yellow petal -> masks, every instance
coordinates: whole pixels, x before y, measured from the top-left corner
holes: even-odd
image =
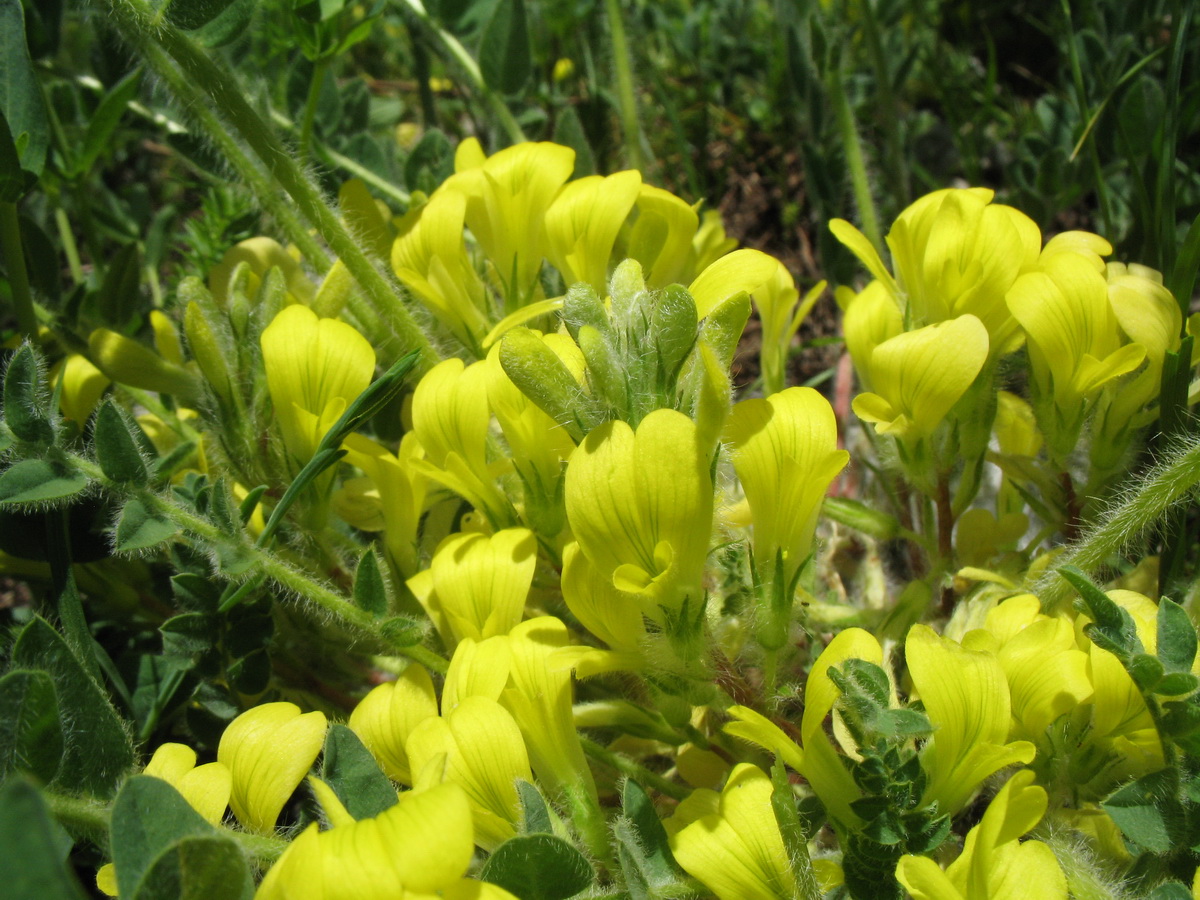
[[[723,301],[741,292],[754,293],[776,275],[779,265],[777,260],[757,250],[743,249],[724,256],[714,262],[693,281],[688,289],[696,305],[697,315],[701,318],[706,316]]]
[[[653,290],[684,280],[693,238],[699,225],[699,218],[692,206],[670,192],[643,183],[636,203],[638,215],[631,232],[627,251],[629,256],[639,262],[646,274],[646,285]]]
[[[562,189],[546,213],[545,224],[548,242],[548,256],[561,274],[566,285],[582,282],[590,284],[600,296],[606,295],[610,259],[616,238],[638,196],[642,184],[640,173],[630,169],[607,177],[596,175],[573,180]]]
[[[511,657],[508,639],[501,637],[494,637],[478,642],[469,638],[461,640],[451,659],[442,694],[442,712],[447,715],[466,697],[479,696],[494,700],[500,698],[509,680]]]
[[[780,728],[768,719],[752,709],[742,706],[733,706],[727,711],[734,721],[727,723],[722,730],[727,733],[759,746],[774,754],[798,772],[803,770],[803,754],[799,746]]]
[[[320,711],[301,714],[299,707],[286,701],[257,706],[240,715],[224,731],[218,749],[218,760],[228,767],[232,775],[231,807],[241,823],[248,828],[263,833],[271,832],[283,806],[307,773],[320,751],[325,737],[326,719]]]
[[[389,777],[404,784],[412,784],[412,773],[405,747],[408,737],[423,720],[437,716],[437,699],[432,681],[427,671],[419,664],[410,664],[395,682],[387,682],[376,687],[361,700],[350,716],[349,725],[375,757]]]

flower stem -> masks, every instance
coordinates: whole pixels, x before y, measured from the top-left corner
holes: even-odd
[[[631,69],[629,49],[621,13],[620,0],[605,0],[605,7],[612,43],[613,60],[616,74],[618,99],[628,167],[638,169],[642,168],[639,120]]]
[[[25,261],[16,204],[12,202],[0,202],[0,254],[7,261],[7,265],[13,303],[21,333],[35,340],[38,334],[38,323],[34,308]]]
[[[122,32],[144,52],[147,47],[159,46],[176,62],[183,76],[202,90],[240,139],[250,147],[346,266],[367,295],[371,303],[385,318],[409,348],[421,351],[419,370],[425,371],[438,361],[437,353],[407,308],[396,286],[380,272],[324,199],[315,183],[308,178],[300,164],[267,123],[250,105],[241,86],[231,73],[218,65],[200,48],[177,28],[165,23],[154,28],[154,15],[143,0],[105,0],[105,5]]]
[[[1200,484],[1200,437],[1179,444],[1162,463],[1144,476],[1137,478],[1138,491],[1099,516],[1097,525],[1085,533],[1056,563],[1055,568],[1074,566],[1090,576],[1102,568],[1113,555],[1118,554],[1132,542],[1142,537],[1158,524],[1171,509],[1188,498]],[[1070,596],[1073,590],[1067,581],[1056,574],[1047,574],[1035,587],[1035,592],[1041,599],[1044,610],[1049,613]]]

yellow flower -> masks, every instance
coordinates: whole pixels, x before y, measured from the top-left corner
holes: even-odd
[[[396,681],[383,683],[375,687],[360,701],[351,714],[348,724],[375,757],[386,774],[395,781],[410,785],[414,784],[414,774],[405,748],[408,738],[421,722],[438,714],[437,699],[432,681],[427,671],[419,664],[410,664]]]
[[[427,490],[427,477],[411,464],[424,455],[416,434],[409,431],[401,440],[398,452],[394,454],[376,441],[359,434],[348,435],[344,443],[347,461],[361,469],[366,478],[344,481],[341,491],[334,497],[335,510],[351,525],[369,531],[383,530],[386,547],[402,576],[410,577],[418,571],[418,526],[424,510]]]
[[[1022,770],[1011,777],[989,805],[981,822],[968,832],[962,854],[943,872],[932,859],[910,855],[901,858],[896,871],[897,878],[916,900],[1023,900],[1036,885],[1036,895],[1047,900],[1068,898],[1067,881],[1050,847],[1039,841],[1020,842],[1019,838],[1034,827],[1044,816],[1048,803],[1047,791],[1033,784],[1034,772]]]
[[[438,779],[456,783],[464,789],[470,802],[475,829],[475,842],[489,852],[514,835],[522,815],[516,784],[519,779],[528,782],[533,780],[524,740],[517,724],[510,713],[494,700],[479,695],[461,698],[455,708],[444,712],[443,717],[428,717],[413,730],[406,743],[406,749],[413,772],[422,773],[428,765],[441,773]]]
[[[792,900],[796,895],[796,881],[771,803],[773,789],[770,778],[755,766],[743,763],[735,766],[721,794],[705,789],[698,789],[681,803],[674,816],[665,822],[673,854],[681,866],[722,900]]]
[[[441,784],[427,790],[403,794],[399,803],[372,819],[346,823],[321,832],[315,822],[296,838],[267,874],[254,897],[258,900],[431,900],[438,896],[458,900],[512,900],[512,895],[496,886],[463,878],[474,853],[470,807],[466,794],[458,784]]]
[[[918,326],[954,319],[969,313],[979,319],[987,333],[991,357],[995,359],[1018,348],[1021,337],[1004,299],[1018,276],[1036,266],[1041,240],[1040,230],[1032,220],[1014,208],[990,203],[995,193],[985,188],[938,190],[917,200],[899,215],[887,237],[896,273],[894,280],[867,239],[847,222],[835,219],[829,226],[837,238],[861,259],[874,278],[880,280],[901,307],[907,307],[911,321]]]
[[[524,528],[503,529],[491,536],[474,533],[454,533],[441,542],[431,562],[433,592],[426,602],[439,607],[452,633],[453,642],[469,637],[478,640],[509,633],[522,618],[536,566],[537,544],[532,532]]]
[[[411,465],[417,470],[468,500],[475,508],[486,515],[494,527],[500,528],[509,523],[512,517],[510,505],[493,480],[494,469],[487,461],[487,440],[490,418],[488,403],[488,365],[481,361],[465,367],[461,359],[447,359],[431,369],[417,385],[412,402],[412,427],[425,451],[424,459],[413,458]]]
[[[642,183],[640,172],[628,170],[605,177],[597,175],[576,179],[563,187],[546,213],[545,225],[548,242],[548,257],[561,274],[566,286],[585,281],[602,297],[606,295],[610,260],[617,236],[639,195]]]
[[[349,405],[370,383],[375,367],[375,354],[369,342],[351,326],[334,319],[321,319],[306,306],[292,305],[282,310],[262,332],[261,342],[268,387],[284,444],[290,456],[301,466],[309,461],[321,440]]]
[[[766,286],[779,275],[780,262],[774,258],[757,250],[742,249],[721,257],[710,264],[689,284],[688,291],[695,303],[697,314],[700,318],[706,317],[723,302],[743,291],[749,294],[772,289]]]
[[[228,806],[232,787],[231,771],[222,762],[217,762],[196,766],[196,753],[191,747],[177,743],[166,743],[158,746],[142,774],[157,777],[172,785],[197,812],[212,825],[219,825]]]
[[[871,369],[870,362],[875,349],[886,341],[901,334],[904,330],[902,313],[882,282],[874,280],[856,295],[846,289],[838,289],[839,303],[845,302],[842,327],[847,349],[854,364],[860,383],[866,391],[872,390]]]
[[[466,250],[463,231],[467,201],[462,193],[452,190],[440,190],[414,215],[415,219],[398,236],[393,246],[391,260],[395,274],[459,341],[481,356],[480,342],[489,329],[484,286],[473,266]]]
[[[1146,356],[1145,346],[1136,343],[1122,344],[1104,277],[1083,254],[1060,251],[1044,262],[1041,270],[1021,276],[1008,294],[1009,307],[1026,334],[1033,377],[1034,409],[1051,452],[1063,460],[1072,452],[1089,403],[1107,383],[1136,369]]]
[[[318,711],[302,714],[296,705],[285,701],[256,706],[238,716],[224,731],[218,749],[218,759],[232,774],[232,790],[229,803],[239,821],[247,828],[262,833],[270,833],[286,801],[304,778],[320,751],[324,740],[327,722],[324,715]]]
[[[637,217],[632,227],[626,252],[629,257],[638,261],[644,271],[647,286],[654,290],[687,280],[687,266],[699,220],[694,208],[675,195],[662,189],[643,184],[636,203]]]
[[[853,409],[859,417],[876,425],[877,432],[894,434],[900,440],[914,442],[931,435],[970,386],[983,367],[988,355],[988,334],[980,320],[971,314],[898,335],[877,345],[869,358],[870,383],[879,393],[860,393],[853,401]]]
[[[588,557],[582,552],[578,543],[573,541],[564,549],[561,585],[564,602],[584,627],[615,650],[637,653],[647,633],[641,606],[632,595],[623,593],[614,587],[611,580],[600,577]]]
[[[60,406],[64,417],[74,421],[82,427],[94,412],[104,392],[112,382],[82,354],[70,354],[55,367],[51,374],[52,384],[62,383]]]
[[[747,400],[735,405],[726,429],[726,438],[733,446],[733,464],[749,503],[754,527],[754,554],[760,578],[772,579],[777,552],[783,553],[785,586],[789,583],[809,554],[822,499],[830,483],[848,462],[849,453],[837,449],[837,424],[831,405],[812,388],[793,387],[764,399]]]
[[[279,268],[284,277],[290,302],[306,304],[313,300],[315,290],[299,261],[298,254],[294,255],[271,238],[259,236],[241,242],[228,250],[220,261],[208,274],[208,287],[215,301],[222,306],[227,305],[233,276],[240,265],[244,263],[250,272],[246,288],[247,299],[253,300],[257,298],[262,282],[271,268]]]
[[[593,430],[571,456],[566,477],[566,507],[572,531],[600,577],[608,579],[620,590],[645,596],[645,613],[661,621],[663,609],[677,609],[688,596],[698,601],[711,528],[713,497],[707,454],[698,442],[696,424],[681,412],[658,408],[643,419],[636,432],[624,421],[611,421]]]
[[[546,211],[574,169],[575,153],[571,148],[548,142],[525,142],[503,149],[450,179],[441,190],[461,192],[466,198],[465,223],[493,265],[504,288],[507,312],[525,304],[533,291],[546,251]]]
[[[926,802],[936,801],[941,812],[954,815],[962,808],[983,781],[1001,769],[1016,763],[1029,764],[1035,755],[1035,746],[1027,741],[1009,742],[1011,707],[1010,692],[1003,667],[994,653],[968,649],[921,624],[910,629],[906,642],[906,656],[911,678],[934,730],[933,737],[922,753],[922,766],[930,776],[925,795]]]

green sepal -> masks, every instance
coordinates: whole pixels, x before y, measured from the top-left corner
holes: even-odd
[[[93,434],[93,439],[97,460],[106,477],[116,482],[144,486],[149,482],[149,471],[140,449],[140,443],[134,435],[132,429],[137,427],[128,421],[123,413],[112,400],[106,400],[97,411]]]
[[[673,388],[681,368],[696,341],[698,320],[695,302],[688,291],[679,285],[670,285],[659,293],[651,315],[650,327],[659,367],[660,388],[664,390]]]
[[[499,846],[488,859],[479,876],[481,880],[500,886],[522,900],[564,900],[586,889],[595,879],[595,872],[585,856],[573,846],[561,838],[548,834],[539,833],[514,837]]]
[[[397,803],[398,799],[395,789],[358,736],[345,725],[333,723],[325,739],[322,767],[322,777],[332,788],[354,819],[373,818]]]
[[[4,418],[9,429],[16,438],[27,443],[42,447],[50,446],[56,440],[56,430],[46,387],[46,379],[42,359],[29,343],[24,343],[12,356],[5,372],[4,383]]]
[[[1157,622],[1157,654],[1166,671],[1172,673],[1190,673],[1197,652],[1197,636],[1195,626],[1186,611],[1178,604],[1164,596],[1160,601]]]
[[[386,583],[377,553],[373,547],[368,547],[362,555],[356,569],[353,587],[353,597],[355,604],[378,619],[387,615],[390,604]]]
[[[114,549],[119,553],[132,553],[153,548],[171,539],[177,532],[177,526],[166,517],[148,508],[142,499],[134,497],[123,508],[116,526],[114,536]]]
[[[609,315],[602,301],[590,284],[580,282],[570,287],[565,295],[564,304],[560,315],[572,338],[578,340],[579,329],[585,325],[591,326],[601,333],[608,334],[612,331]]]
[[[0,474],[0,505],[36,504],[49,505],[74,498],[88,488],[91,482],[87,476],[64,461],[45,458],[31,458],[20,461]]]
[[[518,779],[516,784],[522,812],[521,834],[552,833],[552,820],[549,808],[537,786],[523,779]]]
[[[578,382],[557,354],[528,328],[518,327],[507,332],[502,340],[499,355],[502,368],[515,385],[536,405],[562,426],[578,444],[593,423],[581,413],[580,407],[583,396]]]
[[[51,816],[46,803],[35,787],[24,778],[10,778],[0,789],[0,882],[4,887],[5,896],[25,900],[83,900],[85,895],[66,861],[73,843],[71,838]]]
[[[64,754],[54,784],[66,790],[90,793],[100,797],[112,796],[120,778],[133,764],[133,751],[129,734],[102,687],[93,679],[62,636],[40,617],[35,617],[21,632],[13,646],[12,659],[15,667],[47,671],[53,680],[64,737]]]
[[[0,780],[15,770],[28,772],[44,784],[52,781],[59,768],[63,753],[63,733],[53,681],[46,671],[18,669],[9,672],[0,679]]]

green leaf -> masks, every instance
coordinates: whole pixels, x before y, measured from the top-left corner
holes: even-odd
[[[163,637],[163,653],[184,656],[191,654],[202,653],[212,648],[218,639],[214,618],[201,613],[184,613],[166,620],[159,629]]]
[[[1153,853],[1168,853],[1175,845],[1181,828],[1183,813],[1173,795],[1172,782],[1177,774],[1172,770],[1165,770],[1148,775],[1117,790],[1100,804],[1120,829],[1127,840],[1140,848]]]
[[[132,895],[135,900],[210,900],[217,898],[232,900],[248,900],[254,894],[254,883],[244,855],[234,840],[218,834],[206,836],[190,836],[178,840],[156,857],[146,870]]]
[[[1162,663],[1154,656],[1143,653],[1138,653],[1127,660],[1126,668],[1130,676],[1142,691],[1153,691],[1162,679],[1164,672]]]
[[[86,896],[65,863],[73,842],[63,829],[50,816],[44,800],[35,787],[23,778],[12,778],[0,788],[0,882],[4,887],[4,896],[24,900],[82,900]]]
[[[594,880],[595,874],[590,864],[580,851],[562,839],[549,834],[533,834],[514,837],[499,846],[486,862],[480,874],[480,879],[504,888],[521,900],[563,900],[586,889]]]
[[[21,168],[18,150],[12,136],[4,114],[0,111],[0,203],[16,203],[37,181],[37,177]]]
[[[453,173],[454,149],[447,137],[441,130],[435,128],[427,131],[413,148],[404,164],[405,185],[411,190],[423,190],[430,193]]]
[[[321,776],[328,782],[351,815],[358,819],[373,818],[397,803],[396,790],[358,736],[345,725],[335,724],[330,728],[325,741]]]
[[[133,765],[133,752],[129,737],[121,720],[101,686],[93,679],[62,637],[42,618],[36,617],[25,626],[13,647],[12,660],[15,667],[44,670],[53,677],[65,747],[62,762],[54,783],[68,790],[86,792],[102,797],[111,796],[121,776]]]
[[[91,483],[86,475],[61,462],[43,458],[25,459],[0,474],[0,504],[47,503],[68,499],[82,493]]]
[[[532,67],[530,42],[526,22],[525,3],[521,0],[508,0],[496,5],[482,35],[479,54],[479,67],[485,83],[490,88],[504,94],[513,94],[521,90],[529,79]]]
[[[682,874],[675,861],[669,845],[668,837],[651,799],[644,789],[634,780],[626,779],[622,791],[622,802],[623,816],[631,825],[636,842],[639,867],[651,885],[655,885],[676,882]]]
[[[113,481],[143,486],[149,481],[149,472],[140,451],[140,444],[132,431],[136,426],[129,422],[114,402],[110,398],[102,404],[96,415],[93,437],[97,459],[104,474]]]
[[[137,243],[131,241],[120,248],[108,263],[102,282],[92,301],[96,313],[108,328],[119,330],[132,321],[139,311],[141,297],[140,282],[142,265],[140,252]]]
[[[356,605],[370,613],[376,618],[382,618],[387,614],[389,603],[386,585],[377,555],[373,547],[368,547],[363,554],[356,570],[353,588],[353,598]]]
[[[114,801],[111,817],[111,849],[120,896],[133,898],[144,877],[164,852],[181,839],[192,837],[212,837],[214,828],[194,810],[173,786],[160,779],[151,776],[135,775],[126,782]]]
[[[267,489],[267,485],[259,485],[249,491],[246,496],[239,505],[239,515],[242,525],[245,526],[250,520],[263,495]]]
[[[192,30],[197,29],[211,22],[223,13],[233,4],[236,0],[173,0],[167,11],[167,20],[177,27],[186,30]]]
[[[73,174],[77,176],[87,174],[101,153],[110,147],[110,139],[131,101],[136,97],[141,84],[142,70],[138,67],[125,76],[106,94],[88,123],[82,146],[82,153],[74,159]]]
[[[0,679],[0,779],[15,769],[27,771],[43,783],[49,783],[57,772],[63,753],[63,735],[53,681],[47,672],[33,670],[13,670]]]
[[[522,810],[522,834],[552,833],[552,822],[549,809],[543,796],[536,786],[522,779],[518,779],[516,783]]]
[[[1153,688],[1154,692],[1160,695],[1168,697],[1177,697],[1192,693],[1200,684],[1200,678],[1188,672],[1177,672],[1164,675]]]
[[[553,137],[555,142],[572,148],[575,152],[575,163],[572,178],[579,178],[596,173],[596,162],[581,121],[575,107],[568,105],[557,114]]]
[[[219,47],[231,41],[245,32],[246,27],[254,13],[257,6],[256,0],[231,0],[226,9],[208,22],[193,32],[194,40],[206,47]]]
[[[1166,671],[1182,673],[1190,672],[1197,650],[1197,637],[1195,627],[1186,611],[1178,604],[1165,597],[1160,602],[1157,623],[1157,654]]]
[[[1103,649],[1109,650],[1125,663],[1134,654],[1143,652],[1143,648],[1137,636],[1136,627],[1129,613],[1113,601],[1080,570],[1073,567],[1063,567],[1058,570],[1059,574],[1078,591],[1085,605],[1084,609],[1096,623],[1088,627],[1087,632],[1090,639]]]
[[[1193,900],[1194,895],[1189,887],[1180,882],[1175,881],[1161,884],[1147,895],[1147,900]]]
[[[4,386],[4,419],[14,436],[23,441],[41,446],[48,446],[54,442],[55,432],[50,415],[50,399],[45,389],[46,382],[42,359],[29,343],[21,346],[11,358],[5,373]]]
[[[142,500],[135,497],[128,502],[122,511],[115,530],[115,550],[119,553],[130,553],[154,547],[172,538],[178,530],[175,524],[163,516],[148,509]]]
[[[42,173],[49,145],[50,131],[45,101],[26,45],[25,20],[21,0],[0,0],[0,111],[6,120],[13,142],[18,150],[21,168],[38,176]]]

